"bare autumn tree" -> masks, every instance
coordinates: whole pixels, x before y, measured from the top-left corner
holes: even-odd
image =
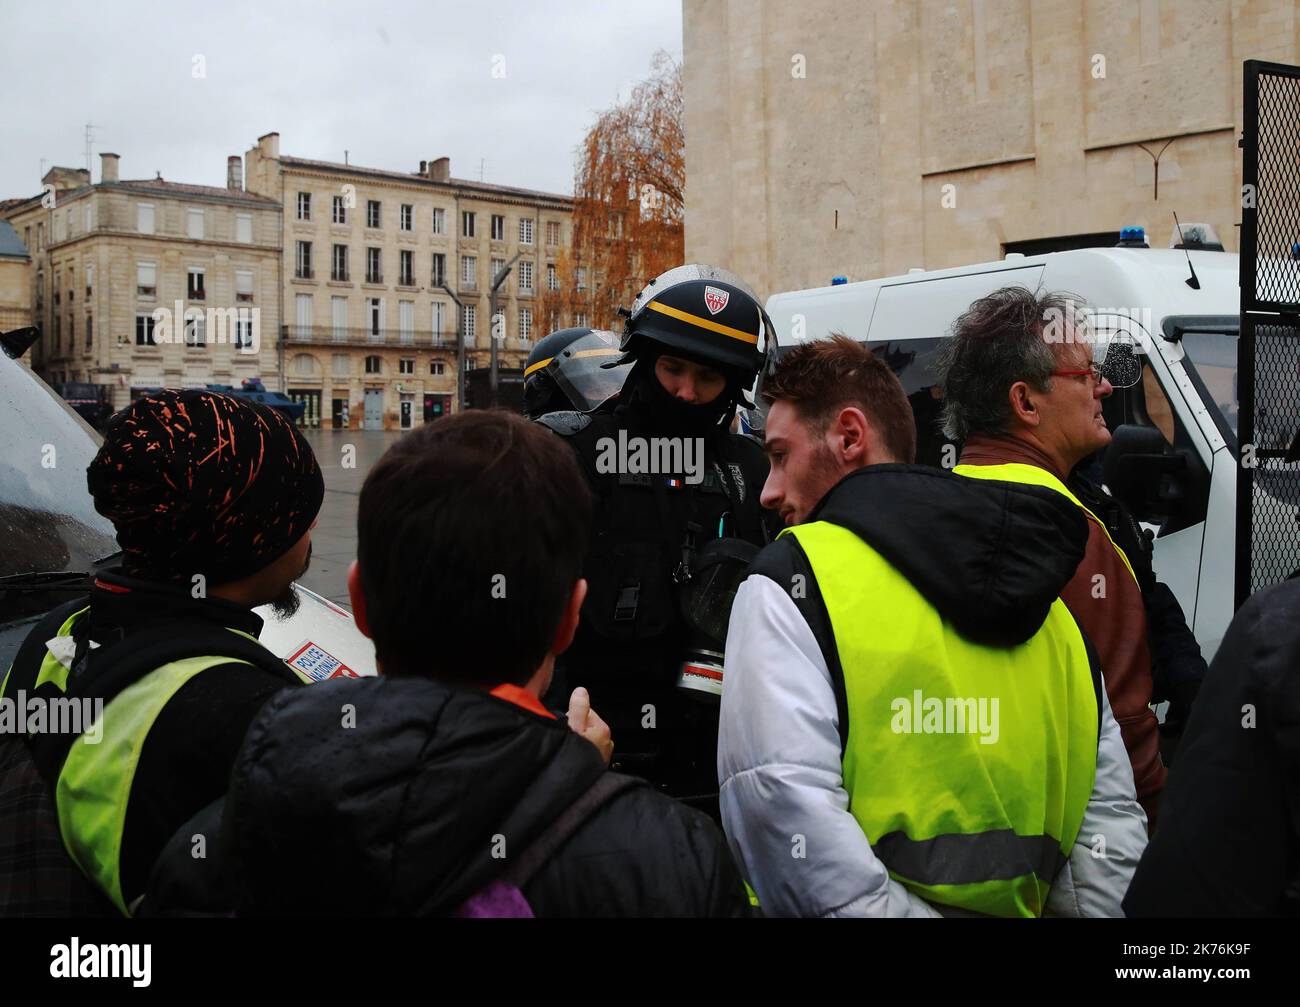
[[[617,308],[630,305],[637,291],[652,277],[682,262],[684,251],[683,224],[685,176],[681,66],[662,50],[654,56],[650,76],[635,87],[628,98],[600,114],[578,150],[575,177],[572,245],[557,260],[558,291],[545,290],[541,308],[552,329],[574,324],[583,316],[592,327],[618,329]]]

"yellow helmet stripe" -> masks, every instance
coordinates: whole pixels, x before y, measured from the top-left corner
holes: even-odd
[[[667,305],[652,301],[646,306],[648,308],[708,330],[756,345],[758,340],[757,335],[748,333],[684,311]]]
[[[609,356],[618,355],[622,352],[616,348],[595,348],[576,352],[571,355],[573,359],[595,356]]]
[[[526,378],[536,371],[544,367],[552,361],[555,357],[551,357],[537,362],[525,369],[524,376]]]

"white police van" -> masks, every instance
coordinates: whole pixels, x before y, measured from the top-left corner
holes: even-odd
[[[1032,256],[1010,255],[1000,261],[781,293],[767,302],[780,350],[836,331],[869,344],[898,373],[918,420],[918,462],[950,465],[953,455],[938,429],[939,400],[934,371],[935,350],[956,319],[974,300],[1006,285],[1070,292],[1096,312],[1090,316],[1098,333],[1129,334],[1142,354],[1143,374],[1136,386],[1113,393],[1102,408],[1114,437],[1104,456],[1105,483],[1155,534],[1154,564],[1157,574],[1176,594],[1208,661],[1213,657],[1234,612],[1235,505],[1237,488],[1237,348],[1239,325],[1238,255],[1218,251],[1119,247],[1082,249]],[[1194,268],[1197,287],[1188,285]]]

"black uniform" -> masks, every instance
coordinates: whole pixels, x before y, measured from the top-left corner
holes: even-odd
[[[589,587],[575,644],[560,657],[548,705],[564,706],[569,690],[580,685],[590,690],[593,708],[610,724],[616,747],[615,762],[629,772],[647,776],[678,797],[716,793],[717,704],[683,693],[675,687],[683,660],[694,640],[682,611],[678,580],[710,539],[739,538],[761,548],[771,537],[770,518],[757,501],[769,469],[763,450],[753,439],[722,429],[703,437],[703,481],[693,485],[685,482],[686,473],[635,474],[599,471],[602,443],[618,445],[621,433],[627,438],[668,437],[644,385],[637,385],[623,404],[568,435],[595,495],[595,518],[585,574]]]

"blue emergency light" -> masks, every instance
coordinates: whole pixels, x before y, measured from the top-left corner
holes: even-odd
[[[848,281],[846,276],[834,276],[831,281],[831,285],[842,285],[847,284]]]
[[[1146,240],[1144,226],[1126,226],[1121,228],[1119,236],[1119,241],[1116,247],[1149,247]]]

